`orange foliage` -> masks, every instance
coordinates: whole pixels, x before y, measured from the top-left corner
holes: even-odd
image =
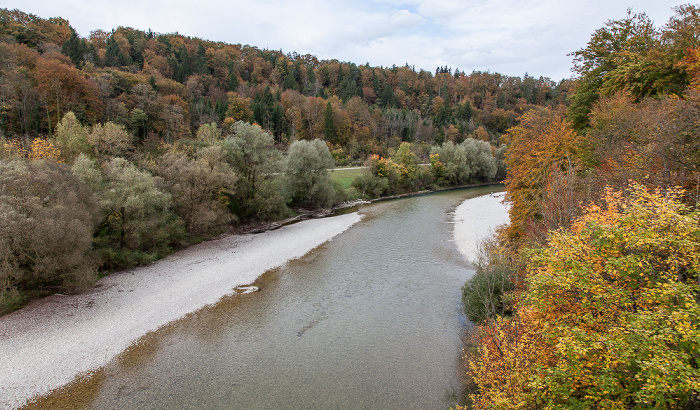
[[[50,159],[54,160],[58,162],[62,162],[60,158],[61,152],[59,149],[54,146],[52,142],[44,139],[37,138],[32,141],[30,149],[28,153],[28,157],[30,160],[43,159]]]
[[[545,344],[541,332],[541,324],[529,309],[521,308],[516,316],[509,318],[498,317],[495,321],[490,321],[479,328],[476,341],[479,345],[478,354],[473,357],[467,357],[470,372],[479,389],[478,394],[470,395],[475,410],[488,409],[537,409],[535,403],[540,392],[530,385],[531,378],[539,375],[540,369],[554,362],[553,349]]]
[[[637,184],[625,192],[608,189],[601,205],[590,205],[570,229],[551,232],[546,248],[531,253],[528,288],[518,301],[513,319],[498,319],[480,328],[478,355],[466,358],[479,390],[472,398],[476,409],[499,408],[686,408],[700,392],[700,371],[695,358],[700,351],[700,306],[697,299],[700,268],[700,212],[690,213],[677,199],[679,191],[648,191]]]
[[[543,197],[552,170],[556,168],[565,170],[582,155],[582,146],[583,138],[571,128],[570,124],[559,114],[546,109],[530,111],[522,116],[520,124],[508,130],[507,137],[508,149],[505,160],[508,166],[508,175],[505,182],[507,191],[506,198],[512,205],[509,212],[511,223],[508,232],[511,237],[521,237],[528,232],[526,228],[533,220],[541,219],[541,215],[538,207]]]
[[[693,48],[689,48],[686,52],[684,59],[680,61],[677,65],[681,68],[685,69],[689,75],[690,79],[690,88],[695,91],[700,91],[700,47]]]
[[[38,84],[37,89],[46,101],[47,109],[50,114],[48,120],[50,124],[57,124],[66,112],[71,111],[87,119],[89,123],[94,123],[101,117],[103,110],[103,105],[98,97],[100,93],[95,83],[82,76],[78,70],[54,60],[40,59],[37,63],[36,79]]]

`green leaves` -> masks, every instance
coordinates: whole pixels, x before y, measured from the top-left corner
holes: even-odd
[[[556,364],[545,369],[540,388],[546,388],[548,405],[607,407],[652,407],[664,405],[679,406],[700,389],[700,372],[694,358],[700,351],[700,308],[696,300],[700,247],[697,237],[700,214],[690,213],[670,195],[648,191],[635,185],[625,195],[611,191],[606,194],[604,206],[591,206],[571,230],[552,233],[547,247],[532,258],[533,268],[524,305],[532,308],[543,325],[543,332],[557,356]]]
[[[296,141],[290,147],[286,163],[285,172],[286,187],[291,204],[298,206],[326,207],[331,205],[335,198],[335,192],[328,171],[335,164],[326,144],[320,140],[316,139],[312,141]]]

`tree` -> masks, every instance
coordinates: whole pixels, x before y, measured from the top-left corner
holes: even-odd
[[[86,154],[91,153],[92,149],[88,140],[88,130],[80,124],[73,112],[69,112],[64,115],[61,122],[56,125],[55,139],[55,144],[61,151],[61,156],[68,164],[72,164],[81,152]]]
[[[459,185],[468,183],[474,181],[488,181],[494,178],[498,169],[496,160],[491,151],[491,147],[489,143],[468,138],[460,144],[456,145],[449,141],[440,146],[434,146],[431,150],[431,163],[436,177],[442,177],[446,183],[453,185]]]
[[[336,140],[336,128],[334,122],[333,112],[333,108],[330,101],[328,101],[324,114],[324,136],[326,140],[333,142]]]
[[[335,199],[335,191],[328,170],[334,167],[334,162],[327,145],[323,141],[316,139],[312,141],[296,141],[290,147],[285,166],[285,186],[290,203],[295,206],[324,207],[330,206]]]
[[[678,201],[679,191],[647,190],[638,184],[625,191],[607,190],[601,203],[588,206],[570,228],[550,232],[546,247],[528,252],[527,291],[520,295],[512,318],[497,317],[480,328],[477,335],[478,353],[469,358],[470,371],[478,387],[477,393],[471,396],[475,409],[502,408],[661,408],[680,409],[697,407],[700,390],[700,371],[697,364],[700,335],[697,324],[700,319],[700,289],[698,282],[700,247],[700,212],[692,212]]]
[[[575,129],[582,129],[588,125],[587,116],[593,105],[599,98],[600,90],[611,73],[620,66],[620,62],[624,60],[625,53],[637,54],[646,52],[658,45],[658,34],[651,21],[645,13],[638,14],[628,10],[627,17],[621,20],[612,20],[607,22],[606,26],[595,31],[588,43],[587,47],[573,53],[574,57],[574,70],[579,76],[579,84],[572,98],[572,102],[569,111]]]
[[[534,255],[529,284],[530,288],[523,307],[531,309],[533,319],[543,324],[542,332],[548,346],[556,355],[555,363],[532,376],[531,386],[541,392],[540,403],[543,407],[589,408],[593,407],[628,408],[648,407],[685,408],[697,402],[700,391],[700,371],[697,364],[697,355],[700,350],[700,313],[698,280],[700,249],[700,213],[691,212],[678,201],[678,191],[650,191],[634,184],[627,192],[608,190],[601,205],[591,205],[569,231],[551,232],[547,247]]]
[[[94,123],[102,115],[104,107],[99,97],[101,94],[95,83],[82,76],[78,70],[54,60],[44,59],[38,59],[35,75],[36,87],[44,102],[44,107],[49,134],[53,132],[52,127],[59,122],[65,112],[73,111],[78,118],[89,123]]]
[[[22,300],[22,293],[30,290],[51,291],[74,291],[91,285],[96,279],[96,262],[92,249],[92,234],[98,220],[98,208],[92,193],[71,171],[69,167],[55,162],[43,160],[29,161],[21,159],[0,160],[0,312],[10,309]]]
[[[211,124],[202,124],[198,129],[196,133],[196,139],[206,143],[207,144],[212,145],[220,140],[222,132],[222,130],[218,128],[216,123],[212,122]]]
[[[93,148],[98,157],[103,158],[107,157],[122,156],[133,148],[133,138],[123,126],[109,122],[103,124],[97,124],[92,127],[92,131],[88,134],[87,139],[89,143]]]
[[[636,14],[629,10],[626,18],[607,22],[606,27],[596,30],[586,48],[573,53],[575,65],[574,69],[579,76],[579,84],[573,95],[569,112],[575,128],[580,130],[588,126],[587,115],[600,96],[609,96],[622,91],[628,92],[637,102],[646,97],[657,97],[665,95],[683,96],[688,85],[689,75],[681,62],[689,49],[700,46],[700,40],[697,35],[700,19],[697,5],[683,5],[675,8],[676,14],[663,29],[658,31],[645,13]]]
[[[411,150],[412,146],[409,142],[402,142],[398,149],[393,157],[394,160],[399,167],[399,172],[402,180],[412,181],[417,178],[419,170],[419,160],[416,154]]]
[[[171,195],[159,189],[153,176],[147,172],[138,169],[124,158],[114,158],[105,163],[100,171],[95,163],[82,154],[75,162],[73,169],[97,194],[102,212],[102,221],[95,239],[95,245],[102,257],[104,266],[108,268],[119,268],[130,267],[155,260],[170,252],[170,245],[181,236],[182,224],[171,212]]]
[[[493,180],[497,171],[497,163],[492,151],[491,146],[488,142],[476,140],[471,138],[467,138],[462,142],[469,167],[472,171],[471,178],[476,181],[485,182]]]
[[[173,210],[185,223],[188,233],[195,235],[205,234],[215,232],[233,220],[232,216],[227,208],[228,196],[233,194],[237,178],[234,172],[225,160],[225,153],[221,146],[209,146],[197,150],[192,159],[183,152],[174,150],[167,153],[160,158],[157,170],[158,174],[164,178],[173,198]]]
[[[285,212],[284,200],[276,186],[276,176],[282,169],[282,154],[275,148],[273,136],[258,126],[239,121],[232,126],[233,134],[229,136],[221,143],[226,153],[226,159],[238,176],[235,192],[231,196],[232,208],[240,218],[264,219],[277,217]]]
[[[506,137],[508,146],[505,159],[508,169],[506,181],[506,199],[511,205],[509,212],[511,223],[508,230],[511,237],[523,237],[534,222],[540,221],[542,217],[539,207],[545,194],[545,190],[554,169],[565,170],[573,165],[584,164],[589,160],[585,141],[561,115],[548,109],[530,110],[520,118],[520,124],[508,130]]]

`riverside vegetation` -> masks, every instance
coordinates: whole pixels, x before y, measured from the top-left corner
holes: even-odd
[[[327,143],[319,139],[294,141],[284,153],[275,146],[273,136],[257,125],[239,121],[224,133],[214,124],[200,126],[195,138],[160,145],[156,151],[144,152],[133,146],[128,131],[111,122],[90,127],[81,125],[70,111],[56,127],[56,134],[47,140],[35,139],[26,151],[15,139],[4,143],[0,161],[0,224],[2,231],[0,242],[0,305],[4,311],[20,306],[25,298],[53,292],[75,292],[93,284],[100,270],[104,272],[151,262],[168,254],[174,249],[226,231],[238,225],[287,217],[302,209],[311,210],[329,208],[343,201],[435,188],[446,184],[493,181],[499,166],[489,143],[469,139],[458,145],[449,143],[433,148],[433,166],[422,167],[411,143],[403,142],[390,158],[372,156],[348,189],[332,178],[329,169],[335,165]]]
[[[574,53],[577,78],[567,111],[540,109],[528,112],[506,134],[506,198],[510,205],[510,222],[483,244],[475,275],[462,289],[467,314],[475,324],[464,357],[468,380],[469,399],[464,408],[485,409],[653,409],[700,409],[700,214],[698,210],[700,172],[700,10],[691,4],[675,7],[675,14],[662,28],[656,28],[646,15],[629,12],[625,19],[610,21],[594,33],[586,47]]]

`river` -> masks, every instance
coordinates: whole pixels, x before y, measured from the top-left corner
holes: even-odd
[[[453,211],[463,201],[495,190],[490,187],[439,193],[377,203],[359,209],[364,218],[353,227],[303,257],[265,274],[256,283],[260,292],[227,297],[216,304],[189,315],[145,337],[101,370],[52,396],[49,403],[96,408],[133,408],[282,409],[319,408],[391,409],[395,408],[444,409],[454,405],[461,393],[460,364],[461,337],[468,323],[461,310],[460,287],[474,273],[464,256],[458,252],[453,239]],[[479,216],[475,230],[495,224],[487,214]],[[502,218],[502,206],[494,197],[489,203],[496,218]]]

